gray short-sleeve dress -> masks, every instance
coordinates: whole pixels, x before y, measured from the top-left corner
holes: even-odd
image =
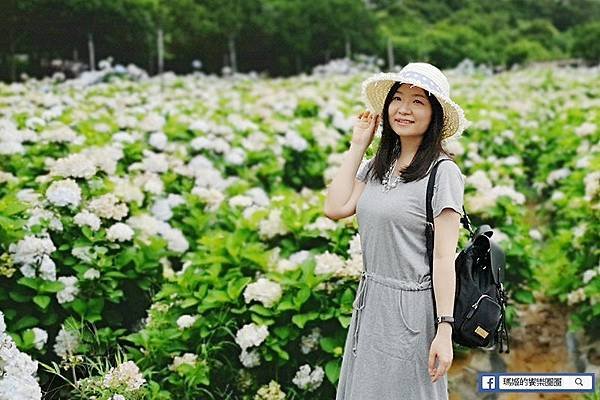
[[[357,203],[356,212],[363,255],[364,270],[359,283],[346,342],[337,390],[336,400],[363,400],[448,399],[447,375],[432,384],[428,370],[428,361],[430,346],[435,336],[435,330],[431,280],[425,242],[426,209],[425,205],[426,191],[429,173],[422,179],[407,183],[400,182],[387,193],[382,192],[382,185],[376,180],[367,179],[367,170],[373,159],[362,163],[356,176],[367,184]],[[445,208],[451,208],[462,215],[465,179],[456,163],[447,161],[439,165],[436,175],[432,204],[434,219]],[[438,159],[449,158],[442,154]]]

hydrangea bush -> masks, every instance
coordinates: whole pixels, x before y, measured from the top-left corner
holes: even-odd
[[[204,75],[121,78],[106,67],[98,78],[61,82],[47,80],[0,86],[0,244],[0,308],[5,312],[7,328],[20,349],[45,362],[62,360],[96,397],[114,400],[126,395],[113,378],[115,392],[101,389],[108,376],[127,375],[144,384],[136,395],[155,399],[238,398],[250,399],[331,398],[335,392],[357,281],[363,266],[355,218],[332,221],[322,215],[325,190],[348,149],[353,116],[362,108],[358,90],[368,71],[336,73],[336,68],[315,71],[315,75],[272,80],[241,74],[220,78]],[[473,123],[461,139],[443,144],[454,153],[466,178],[465,205],[475,226],[488,222],[495,228],[494,237],[507,252],[506,285],[512,305],[508,309],[509,324],[515,324],[514,302],[533,303],[532,290],[541,289],[538,271],[545,270],[553,297],[574,305],[574,316],[586,330],[596,327],[598,286],[597,216],[598,120],[593,93],[582,76],[594,77],[592,69],[524,71],[489,77],[449,71],[455,96]],[[116,362],[115,371],[81,369],[78,357],[114,357],[114,343],[126,346],[131,364]],[[571,230],[578,234],[579,248],[571,246]],[[467,244],[467,231],[461,230],[460,245]],[[371,158],[378,143],[377,138],[366,155]]]

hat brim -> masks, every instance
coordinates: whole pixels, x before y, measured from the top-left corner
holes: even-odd
[[[442,140],[451,138],[455,139],[462,135],[462,132],[468,127],[469,122],[464,115],[464,110],[447,96],[434,89],[426,87],[421,83],[409,78],[399,78],[396,73],[378,73],[366,79],[362,84],[361,90],[363,99],[369,111],[376,114],[383,112],[383,108],[386,97],[389,91],[395,82],[407,83],[421,88],[433,94],[441,104],[443,112]]]

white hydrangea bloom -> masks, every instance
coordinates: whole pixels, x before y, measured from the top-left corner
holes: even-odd
[[[530,237],[535,240],[537,241],[541,241],[543,238],[543,237],[540,231],[536,229],[531,229],[529,232]]]
[[[279,209],[272,209],[267,218],[261,221],[259,225],[259,234],[264,238],[269,239],[274,237],[278,235],[285,235],[288,231],[281,218],[282,211]]]
[[[40,137],[43,142],[53,142],[76,143],[81,140],[74,130],[69,127],[64,125],[54,127],[50,127],[42,132],[41,131]]]
[[[120,220],[127,215],[129,210],[126,204],[120,203],[118,198],[112,193],[108,193],[94,199],[88,204],[89,210],[101,218]]]
[[[349,255],[353,256],[356,255],[362,255],[362,250],[360,237],[359,233],[356,233],[351,240],[349,244]]]
[[[186,314],[179,317],[176,322],[177,325],[180,330],[183,330],[192,326],[193,326],[196,321],[198,317],[189,315]]]
[[[39,268],[40,277],[45,280],[54,281],[56,280],[56,270],[54,261],[47,255],[43,255]]]
[[[110,180],[114,183],[114,187],[113,192],[116,196],[125,202],[130,203],[134,202],[141,206],[143,202],[145,197],[143,192],[137,185],[133,183],[128,179],[117,177],[111,177]]]
[[[127,361],[111,369],[104,377],[103,382],[103,386],[107,388],[117,388],[122,385],[124,385],[130,390],[138,390],[146,381],[143,377],[137,365],[132,361]]]
[[[264,278],[259,278],[256,282],[249,284],[245,289],[243,294],[246,303],[256,300],[262,303],[266,307],[271,307],[279,301],[282,295],[282,288],[280,284]]]
[[[288,146],[298,152],[304,152],[308,147],[308,142],[297,132],[292,130],[288,130],[283,140],[283,145]]]
[[[322,274],[335,273],[343,268],[345,264],[345,260],[336,254],[329,253],[327,250],[325,253],[315,256],[316,263],[315,274]]]
[[[49,186],[46,192],[46,198],[53,204],[59,206],[65,206],[69,205],[78,206],[81,200],[81,189],[74,180],[70,179],[55,181]]]
[[[158,114],[154,113],[149,113],[140,121],[138,125],[143,131],[152,132],[158,131],[162,130],[166,122],[165,118]]]
[[[119,222],[114,224],[107,229],[107,239],[110,241],[117,242],[115,241],[122,242],[132,240],[134,232],[132,228],[128,225],[124,223]]]
[[[34,347],[39,350],[41,350],[45,344],[46,344],[48,339],[48,335],[47,331],[37,327],[33,327],[32,331],[34,335]]]
[[[189,248],[189,243],[181,231],[175,228],[173,228],[167,223],[147,214],[141,214],[129,218],[126,223],[135,229],[139,229],[142,233],[143,238],[155,235],[160,235],[167,241],[169,250],[179,253],[185,252]]]
[[[231,151],[226,152],[224,158],[227,163],[234,165],[242,165],[244,162],[246,158],[246,154],[243,149],[236,147],[229,150]]]
[[[321,235],[326,235],[328,231],[335,231],[338,227],[337,223],[328,218],[320,216],[312,223],[306,226],[306,229],[311,230],[315,230],[319,231]]]
[[[63,324],[55,339],[55,343],[53,349],[56,354],[62,358],[65,358],[69,355],[73,355],[79,344],[79,334],[71,330],[67,330]]]
[[[94,255],[91,246],[82,246],[78,247],[73,247],[71,250],[71,254],[78,259],[86,263],[91,263],[94,259]]]
[[[260,355],[257,349],[254,349],[248,353],[246,349],[242,349],[241,353],[239,357],[240,360],[242,364],[245,368],[252,368],[257,366],[261,364],[260,359]]]
[[[486,171],[478,170],[466,178],[466,184],[474,186],[479,191],[486,191],[492,189],[492,184],[485,172]]]
[[[157,218],[163,221],[167,221],[170,220],[173,214],[171,207],[167,199],[157,199],[151,208],[151,213]]]
[[[52,166],[50,170],[50,175],[53,176],[81,178],[89,179],[96,174],[97,170],[95,163],[90,158],[83,154],[72,154],[64,158],[58,159]]]
[[[57,300],[61,304],[73,301],[78,293],[80,289],[76,286],[78,281],[76,277],[72,276],[68,276],[64,277],[59,277],[58,280],[66,286],[60,291],[56,293]]]
[[[598,267],[594,268],[584,271],[582,278],[582,282],[585,284],[589,283],[593,278],[599,275],[600,275],[600,264]]]
[[[152,134],[151,134],[149,138],[148,143],[153,147],[159,150],[164,151],[168,143],[168,139],[166,135],[162,132],[156,132]]]
[[[238,345],[244,350],[252,346],[258,346],[267,338],[269,334],[267,326],[263,325],[259,326],[254,323],[245,324],[245,325],[237,331],[235,340]]]
[[[260,207],[267,207],[270,205],[270,201],[268,195],[265,191],[265,190],[259,187],[255,187],[246,191],[245,195],[251,197],[254,204]]]
[[[43,262],[45,263],[43,273],[46,279],[51,278],[53,273],[51,262],[48,256],[57,249],[56,248],[49,236],[39,238],[31,235],[27,235],[17,243],[12,243],[8,246],[11,257],[15,264],[21,265],[21,272],[28,277],[35,277],[35,267]]]
[[[311,367],[307,364],[300,367],[292,381],[292,382],[302,390],[313,391],[319,387],[322,383],[324,376],[324,371],[322,367],[318,366],[311,372]]]
[[[228,204],[232,207],[243,207],[245,208],[251,206],[253,203],[251,198],[247,196],[243,195],[238,195],[234,196],[229,199]]]
[[[99,217],[93,213],[86,210],[80,212],[74,216],[74,223],[79,226],[84,227],[82,226],[87,226],[93,231],[98,231],[101,225],[101,221]]]
[[[182,355],[184,356],[175,356],[172,363],[169,367],[169,370],[174,371],[180,366],[182,365],[186,365],[195,366],[195,365],[197,361],[197,355],[192,353],[186,353]]]
[[[600,193],[600,171],[595,171],[585,176],[584,180],[585,186],[585,194],[584,199],[591,202],[594,197]]]
[[[286,394],[281,389],[280,385],[275,381],[271,380],[269,384],[261,386],[255,395],[254,400],[283,400],[286,398]]]
[[[197,186],[192,189],[191,193],[197,196],[203,200],[206,201],[209,206],[208,211],[212,212],[217,210],[221,203],[225,198],[225,196],[220,190],[211,188],[212,189],[208,189],[203,187],[197,187]]]
[[[144,150],[143,155],[143,161],[138,164],[133,164],[128,168],[131,170],[141,169],[142,170],[151,173],[163,173],[169,170],[169,163],[166,155],[162,153],[155,153],[148,150]]]
[[[307,354],[319,348],[319,342],[321,338],[321,330],[318,326],[312,329],[310,334],[301,337],[301,351],[303,354]]]
[[[597,128],[596,124],[590,122],[586,122],[581,125],[575,129],[575,133],[576,135],[581,137],[588,136],[592,135],[596,130]]]
[[[548,185],[552,185],[557,182],[567,177],[571,174],[571,170],[568,168],[563,168],[552,171],[548,176],[546,182]]]
[[[83,277],[84,279],[91,280],[98,279],[100,276],[100,272],[97,270],[93,268],[90,268],[84,273]]]
[[[347,259],[343,268],[336,273],[339,275],[344,276],[359,277],[364,269],[363,263],[363,259],[361,255],[354,255]]]
[[[4,320],[4,315],[0,310],[0,400],[41,400],[42,396],[41,389],[37,381],[35,376],[38,366],[37,361],[32,360],[30,356],[25,353],[20,352],[10,335],[6,334],[6,326]]]
[[[583,287],[581,287],[567,294],[567,301],[568,305],[573,305],[582,302],[586,299],[586,295]]]
[[[34,191],[33,189],[27,188],[28,189],[23,189],[18,192],[16,196],[18,200],[19,200],[26,203],[34,204],[38,204],[40,201],[40,194]]]

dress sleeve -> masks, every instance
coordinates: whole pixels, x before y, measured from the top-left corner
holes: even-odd
[[[371,158],[371,159],[362,161],[357,173],[356,176],[357,179],[363,182],[367,182],[367,171],[369,167],[372,163],[374,159],[375,158]]]
[[[442,162],[439,166],[435,178],[436,182],[434,186],[434,191],[432,201],[433,216],[434,220],[445,208],[451,208],[463,216],[463,209],[465,179],[459,167],[453,162]]]

